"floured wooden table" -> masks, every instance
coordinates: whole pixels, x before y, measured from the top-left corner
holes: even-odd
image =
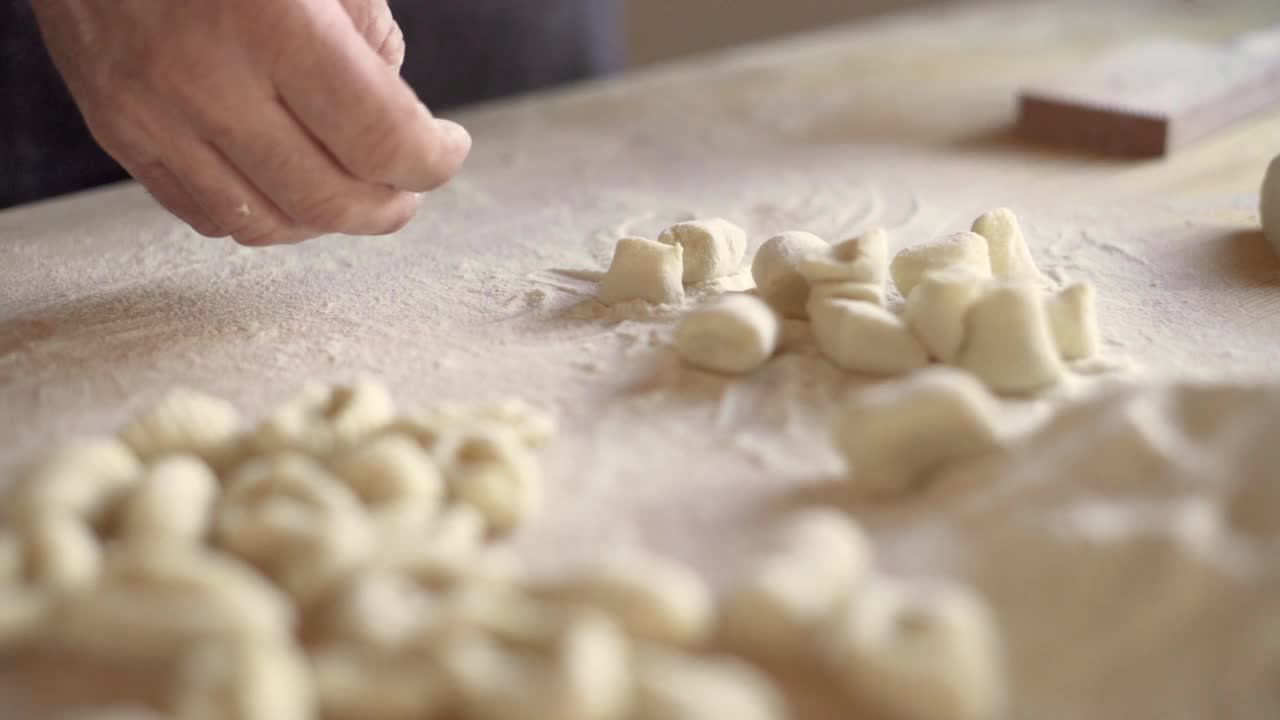
[[[667,346],[671,318],[616,313],[595,304],[587,273],[606,268],[616,236],[655,233],[672,221],[719,214],[748,228],[752,248],[775,232],[804,228],[834,241],[876,224],[890,228],[894,249],[959,229],[991,206],[1015,207],[1042,269],[1097,284],[1108,355],[1131,360],[1140,377],[1280,381],[1280,266],[1258,230],[1257,193],[1265,165],[1280,149],[1280,116],[1265,116],[1161,162],[1122,162],[1037,150],[1011,139],[1016,88],[1076,67],[1102,50],[1157,33],[1219,38],[1280,20],[1280,5],[1259,3],[1063,3],[967,6],[904,16],[604,82],[588,88],[478,108],[459,117],[477,139],[463,177],[429,198],[419,220],[393,238],[325,238],[296,247],[261,250],[201,239],[164,214],[134,185],[0,213],[0,469],[10,470],[30,455],[78,434],[107,431],[172,385],[193,386],[228,398],[256,415],[308,380],[341,380],[368,373],[384,379],[405,404],[518,396],[556,412],[562,431],[546,454],[548,510],[518,542],[539,569],[573,564],[608,546],[638,543],[676,555],[721,580],[761,512],[832,486],[841,466],[828,446],[824,419],[838,397],[867,380],[844,376],[812,355],[787,355],[748,379],[726,380],[682,368]],[[1050,521],[1056,499],[1013,502],[1024,490],[1012,482],[997,501],[952,523],[929,496],[854,511],[874,532],[888,571],[966,576],[986,592],[1007,629],[1020,718],[1268,718],[1280,713],[1280,642],[1272,629],[1280,608],[1276,564],[1238,574],[1123,546],[1063,539]],[[1126,486],[1081,482],[1080,494],[1105,505],[1145,487],[1137,476]]]

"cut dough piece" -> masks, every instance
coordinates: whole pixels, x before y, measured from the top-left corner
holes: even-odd
[[[1261,190],[1260,211],[1261,222],[1264,234],[1277,256],[1280,257],[1280,155],[1269,164]]]
[[[958,365],[973,372],[997,392],[1009,394],[1030,393],[1056,384],[1064,375],[1065,369],[1058,352],[1040,290],[1033,285],[1016,284],[993,286],[974,302],[966,316],[965,341],[957,360]]]
[[[203,540],[208,530],[214,503],[220,490],[217,479],[205,463],[193,455],[170,455],[160,460],[149,467],[142,481],[125,500],[122,507],[120,523],[121,531],[129,542],[154,543],[197,543]]]
[[[899,317],[884,308],[869,303],[850,300],[822,300],[810,303],[810,314],[814,336],[818,347],[824,356],[843,369],[853,372],[884,375],[900,374],[924,367],[928,364],[928,355],[923,346],[910,332]]]
[[[788,714],[781,694],[766,675],[755,668],[734,658],[722,656],[699,657],[655,646],[646,646],[638,650],[636,675],[637,687],[636,706],[631,717],[637,720],[783,720]]]
[[[881,228],[876,228],[859,237],[847,240],[806,257],[799,265],[799,272],[812,285],[830,282],[855,283],[882,287],[886,284],[888,276],[888,232]]]
[[[176,688],[176,720],[311,720],[316,717],[315,699],[306,659],[302,651],[291,644],[274,639],[254,639],[215,640],[201,644],[182,665]]]
[[[377,381],[365,379],[348,386],[307,386],[300,394],[277,409],[259,424],[254,440],[259,452],[297,451],[325,458],[338,450],[359,444],[363,439],[388,425],[395,416],[394,403],[387,388]]]
[[[580,603],[595,607],[611,615],[627,632],[635,637],[685,647],[699,645],[708,635],[714,622],[715,610],[711,592],[700,576],[690,569],[673,561],[638,551],[630,550],[614,553],[554,588],[557,597],[573,603]]]
[[[899,382],[871,387],[857,393],[835,426],[835,444],[850,466],[855,487],[874,493],[897,492],[911,488],[928,474],[947,464],[987,452],[997,446],[996,420],[999,410],[998,403],[984,386],[967,373],[950,368],[936,367],[917,373]]]
[[[598,289],[598,300],[607,306],[630,300],[639,300],[658,305],[680,304],[684,299],[683,279],[684,271],[684,248],[678,244],[671,245],[636,237],[624,237],[617,242],[612,262]]]
[[[770,529],[764,545],[729,591],[723,609],[723,625],[726,636],[733,645],[761,657],[780,662],[794,660],[814,644],[816,630],[833,616],[867,580],[873,571],[873,549],[868,538],[845,513],[829,509],[807,509],[791,513]]]
[[[805,232],[787,232],[769,239],[757,251],[752,264],[752,274],[760,296],[785,318],[802,319],[807,318],[806,305],[809,297],[810,285],[800,271],[801,264],[809,257],[820,256],[830,252],[830,246],[818,236]]]
[[[21,475],[0,505],[0,509],[16,522],[26,514],[52,508],[62,509],[96,524],[104,520],[121,497],[142,478],[143,467],[134,453],[120,440],[113,438],[91,438],[72,442],[57,451]]]
[[[816,284],[811,289],[809,303],[809,307],[826,300],[851,300],[881,306],[885,305],[885,286],[847,281],[830,281]]]
[[[1043,283],[1043,277],[1030,252],[1016,215],[1008,208],[1000,208],[989,212],[976,219],[971,230],[987,239],[992,274],[998,278],[1038,283]]]
[[[177,388],[165,393],[154,406],[135,417],[120,433],[122,439],[142,460],[149,461],[166,454],[189,453],[211,462],[218,461],[234,448],[240,428],[240,416],[234,405],[224,400],[186,388]]]
[[[842,678],[852,697],[878,711],[876,716],[903,720],[997,720],[1003,717],[1008,703],[1003,658],[997,633],[984,603],[965,588],[947,585],[909,587],[887,580],[877,580],[849,607],[846,618],[829,631],[831,671]]]
[[[981,294],[986,281],[967,267],[962,266],[927,272],[920,283],[911,292],[905,307],[904,318],[907,325],[934,359],[953,364],[963,344],[965,333],[965,318],[972,304]]]
[[[893,260],[890,268],[893,279],[901,295],[906,299],[924,277],[927,272],[957,266],[968,268],[981,277],[991,277],[991,263],[987,241],[983,236],[970,232],[960,232],[902,250]]]
[[[1101,344],[1096,305],[1096,293],[1092,284],[1085,282],[1078,282],[1065,287],[1047,301],[1047,311],[1055,342],[1062,357],[1067,360],[1076,360],[1094,357],[1098,354]]]
[[[702,369],[731,374],[747,373],[760,367],[771,357],[777,348],[780,330],[779,319],[767,303],[751,295],[735,293],[725,295],[687,314],[676,329],[674,340],[676,351],[687,362]]]
[[[664,230],[658,238],[658,242],[668,245],[680,245],[683,249],[683,282],[687,284],[697,283],[731,275],[737,272],[745,255],[747,242],[746,231],[721,217],[707,220],[679,223]]]

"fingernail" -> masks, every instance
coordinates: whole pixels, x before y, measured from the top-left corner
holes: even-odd
[[[437,117],[436,122],[447,143],[459,156],[464,157],[468,154],[472,146],[472,138],[469,132],[461,125],[455,122]]]

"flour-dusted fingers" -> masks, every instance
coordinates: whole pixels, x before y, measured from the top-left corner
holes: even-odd
[[[186,189],[176,176],[159,160],[144,160],[140,161],[127,157],[116,157],[117,162],[136,180],[141,184],[158,203],[201,235],[211,238],[222,238],[228,236],[228,232],[210,218],[205,212],[199,203]]]
[[[322,234],[383,235],[399,230],[412,219],[419,205],[418,194],[396,190],[388,186],[356,179],[338,165],[281,104],[267,97],[254,98],[250,95],[244,103],[254,107],[254,122],[249,127],[237,127],[230,131],[213,133],[210,142],[249,180],[278,207],[292,225]]]
[[[199,202],[205,213],[239,244],[250,246],[264,246],[297,243],[321,234],[295,224],[275,204],[246,178],[215,148],[205,142],[190,138],[178,144],[169,156],[171,165],[190,194]]]
[[[470,150],[471,140],[466,130],[454,123],[436,120],[402,79],[389,72],[384,62],[343,14],[339,21],[313,10],[306,18],[309,23],[295,38],[302,41],[301,46],[281,48],[281,55],[306,59],[278,62],[272,75],[283,101],[316,139],[355,177],[409,191],[429,191],[445,183],[457,173]]]

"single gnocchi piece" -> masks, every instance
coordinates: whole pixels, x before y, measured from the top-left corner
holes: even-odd
[[[117,706],[87,710],[56,716],[56,720],[169,720],[167,717],[149,708],[128,706]]]
[[[806,257],[799,265],[800,274],[814,287],[822,283],[851,283],[883,288],[889,276],[888,233],[882,228],[875,228],[863,235],[840,243]]]
[[[754,296],[738,293],[723,296],[700,308],[693,310],[682,319],[675,332],[675,347],[679,355],[687,362],[699,368],[727,374],[742,374],[757,369],[771,358],[778,346],[780,331],[779,319],[769,305]]]
[[[490,528],[499,533],[509,532],[541,510],[543,495],[541,469],[535,456],[514,432],[499,426],[489,426],[460,431],[446,435],[432,454],[443,471],[450,491],[456,499],[471,505],[485,518]]]
[[[911,333],[899,317],[886,309],[869,303],[851,300],[820,300],[811,303],[809,312],[815,341],[822,354],[840,368],[852,372],[880,375],[892,375],[904,373],[925,367],[929,361],[925,348]]]
[[[439,611],[435,600],[420,584],[403,573],[381,568],[358,571],[342,581],[341,585],[317,612],[316,631],[327,643],[378,653],[396,653]]]
[[[186,388],[177,388],[167,392],[150,408],[137,416],[120,431],[121,439],[144,461],[150,461],[167,454],[192,454],[211,462],[221,459],[235,446],[240,430],[240,416],[234,405],[222,399]]]
[[[1260,196],[1260,216],[1263,232],[1276,255],[1280,258],[1280,155],[1269,164],[1262,186]]]
[[[742,228],[722,218],[679,223],[664,230],[658,238],[658,242],[668,245],[680,245],[683,249],[683,282],[689,284],[702,282],[734,274],[738,271],[746,252],[747,236]]]
[[[57,607],[57,593],[47,588],[41,588],[23,584],[0,582],[0,654],[24,649],[35,643],[47,640],[48,632],[46,624]]]
[[[628,717],[633,692],[630,648],[622,634],[608,618],[597,613],[578,613],[565,625],[550,648],[534,651],[505,645],[483,633],[464,633],[447,643],[440,655],[441,664],[465,716],[499,720],[517,720],[521,718],[562,718],[566,720],[619,720]]]
[[[805,319],[807,315],[806,305],[809,299],[810,285],[800,270],[801,266],[808,258],[830,253],[830,245],[817,236],[806,232],[793,231],[776,236],[768,240],[758,249],[753,260],[751,271],[760,297],[785,318]]]
[[[615,552],[557,585],[554,590],[557,596],[571,603],[588,605],[609,613],[631,636],[675,646],[690,647],[699,645],[708,637],[715,621],[715,605],[709,588],[696,572],[671,560],[636,550]]]
[[[639,300],[658,305],[680,304],[684,299],[683,279],[684,273],[684,247],[679,244],[667,244],[637,237],[626,237],[618,240],[612,262],[600,284],[597,297],[602,304],[611,305],[630,300]]]
[[[363,561],[374,549],[375,532],[359,500],[349,488],[312,459],[293,453],[280,453],[259,458],[243,465],[230,477],[215,516],[213,536],[219,545],[262,569],[287,587],[299,599],[321,590],[324,584]]]
[[[24,548],[20,535],[9,528],[0,526],[0,587],[22,583],[24,579]]]
[[[289,638],[296,621],[292,604],[267,580],[247,566],[222,554],[188,548],[156,546],[145,550],[134,548],[109,556],[101,580],[93,592],[80,594],[59,606],[51,624],[52,642],[88,659],[146,663],[167,663],[177,660],[197,642],[215,638]]]
[[[389,432],[405,434],[415,439],[428,451],[433,450],[444,436],[463,428],[488,427],[497,425],[513,432],[531,449],[538,449],[548,444],[556,432],[556,420],[549,414],[531,406],[523,400],[512,398],[496,402],[471,405],[463,404],[440,404],[428,410],[416,412],[397,420],[388,428]]]
[[[965,588],[947,585],[912,587],[882,579],[872,584],[848,609],[845,617],[828,632],[830,669],[859,703],[864,703],[891,720],[997,720],[1005,716],[1007,695],[1002,653],[997,632],[984,603]]]
[[[907,325],[928,351],[930,356],[942,362],[954,363],[965,340],[965,319],[971,306],[982,293],[987,281],[969,268],[953,267],[941,270],[927,272],[908,297],[903,316]]]
[[[326,458],[337,450],[352,447],[389,424],[395,417],[394,403],[385,385],[370,379],[363,379],[351,385],[327,387],[319,385],[308,386],[297,396],[283,404],[260,422],[254,436],[254,443],[259,453],[294,451]]]
[[[142,480],[123,501],[119,519],[121,533],[130,542],[153,543],[195,543],[203,540],[209,528],[214,503],[219,492],[218,480],[204,462],[192,455],[171,455],[158,460],[148,468]]]
[[[1008,394],[1032,393],[1058,383],[1065,373],[1041,294],[1037,287],[1023,284],[1001,284],[989,289],[973,303],[966,317],[965,342],[957,358],[958,365],[974,373],[996,392]]]
[[[312,720],[316,717],[315,696],[306,659],[301,650],[291,643],[273,639],[242,638],[201,643],[182,663],[176,685],[176,720]]]
[[[360,718],[364,720],[428,720],[442,716],[454,698],[432,662],[412,657],[404,658],[359,652],[348,648],[325,648],[312,655],[310,661],[314,687],[321,716],[328,718]]]
[[[992,274],[997,278],[1041,284],[1043,277],[1033,258],[1015,213],[1006,208],[1000,208],[989,212],[976,219],[972,226],[972,231],[986,238],[989,249]]]
[[[752,666],[733,658],[724,656],[700,657],[653,645],[638,649],[636,660],[636,707],[631,717],[638,720],[782,720],[789,716],[783,697],[767,676]]]
[[[444,495],[444,480],[433,460],[414,438],[401,434],[381,434],[344,453],[340,453],[333,462],[333,470],[356,494],[375,516],[397,513],[424,525],[438,512]]]
[[[144,467],[136,455],[119,440],[112,438],[91,438],[70,443],[20,475],[15,485],[6,495],[3,510],[15,520],[31,513],[51,509],[65,510],[95,524],[104,521],[127,490],[139,481]]]
[[[1087,359],[1098,355],[1101,343],[1096,305],[1096,293],[1092,284],[1085,282],[1076,282],[1062,289],[1047,300],[1046,307],[1049,321],[1055,343],[1062,358],[1069,360]]]
[[[871,387],[858,393],[844,410],[835,427],[835,443],[851,469],[854,486],[871,493],[893,493],[912,488],[929,474],[950,463],[985,453],[997,447],[998,403],[984,386],[967,373],[950,368],[938,367],[916,373],[899,382]]]
[[[723,605],[723,630],[728,640],[735,646],[761,657],[777,661],[792,660],[815,648],[817,631],[865,585],[873,571],[873,550],[869,539],[846,514],[831,509],[807,509],[793,512],[770,529],[762,547],[730,588]]]
[[[962,232],[949,235],[918,245],[906,248],[897,254],[891,263],[890,272],[902,297],[907,298],[928,272],[958,266],[966,268],[984,278],[991,277],[992,269],[987,240],[981,235],[971,232]]]
[[[25,577],[34,584],[61,592],[76,592],[92,587],[97,580],[102,567],[102,548],[91,527],[78,515],[56,509],[47,509],[23,519],[21,524]]]

